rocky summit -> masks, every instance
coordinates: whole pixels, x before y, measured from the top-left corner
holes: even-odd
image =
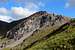
[[[6,30],[4,31],[6,32],[0,33],[1,34],[0,47],[1,50],[7,50],[5,49],[10,50],[37,50],[41,49],[41,50],[45,49],[49,49],[51,47],[48,48],[46,44],[50,44],[49,43],[49,41],[51,46],[52,45],[55,49],[55,46],[61,46],[61,49],[63,47],[61,43],[61,45],[58,44],[62,42],[60,42],[61,41],[63,40],[61,38],[65,38],[61,36],[65,33],[61,34],[63,33],[59,33],[64,31],[66,30],[62,27],[65,27],[66,29],[66,27],[71,25],[70,22],[70,18],[60,15],[57,15],[53,13],[54,14],[50,14],[45,11],[40,11],[38,12],[37,12],[33,14],[26,18],[16,21],[10,22],[12,23],[7,23],[5,27],[3,26],[1,26],[5,28],[2,28]],[[56,40],[54,41],[55,38],[59,39],[57,41],[56,43]],[[55,42],[55,43],[52,43],[52,41]],[[65,43],[64,46],[65,47],[66,47]],[[64,40],[63,42],[66,43]],[[48,43],[46,42],[47,40],[48,42]],[[2,24],[1,22],[0,25]],[[1,27],[0,29],[1,31]],[[68,32],[67,30],[66,32]],[[66,36],[65,34],[64,36]],[[60,40],[59,38],[60,37]],[[50,41],[49,40],[50,38]]]

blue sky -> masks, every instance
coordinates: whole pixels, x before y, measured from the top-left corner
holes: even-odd
[[[19,19],[24,18],[38,11],[46,11],[50,13],[63,14],[61,15],[68,16],[74,18],[75,16],[75,0],[0,0],[0,20],[6,21],[9,22],[14,20],[18,20]]]

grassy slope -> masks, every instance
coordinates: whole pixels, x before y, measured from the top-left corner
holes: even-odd
[[[74,50],[75,46],[75,42],[74,44],[75,40],[75,26],[67,25],[63,27],[58,31],[53,32],[54,33],[49,35],[48,35],[49,33],[50,32],[54,31],[53,30],[53,28],[50,29],[49,27],[45,28],[46,29],[42,28],[41,30],[34,32],[34,34],[28,38],[24,40],[25,41],[21,44],[11,49],[14,50],[54,50],[52,49],[57,50],[55,49],[59,50],[63,49],[64,50]],[[44,37],[44,35],[47,35],[49,36]],[[8,48],[4,49],[5,50]],[[37,40],[37,41],[36,42],[36,40]],[[33,44],[33,42],[34,42],[34,43]]]
[[[74,44],[75,40],[74,42],[75,38],[75,26],[65,26],[61,29],[66,29],[66,30],[61,32],[59,31],[56,32],[55,35],[52,36],[47,38],[42,39],[38,41],[31,46],[27,48],[25,49],[29,50],[50,50],[51,48],[51,50],[55,49],[56,50],[56,48],[60,50],[61,49],[66,49],[64,50],[68,49],[73,50],[74,46],[75,42]],[[32,44],[29,42],[32,41],[33,42],[35,37],[35,39],[40,38],[37,36],[34,37],[34,36],[31,38],[26,40],[26,42],[24,41],[25,42],[21,44],[23,45],[19,45],[15,48],[13,49],[18,50],[26,50],[24,49],[26,46],[24,46],[27,42],[27,47],[28,45]],[[45,33],[47,32],[42,32]],[[6,50],[5,48],[4,50]],[[46,31],[47,31],[47,30],[46,29]]]
[[[60,50],[63,49],[67,50],[65,49],[70,50],[68,49],[73,50],[74,50],[75,46],[75,42],[74,44],[75,40],[75,26],[66,26],[62,28],[68,27],[66,30],[59,33],[59,32],[55,35],[48,38],[49,39],[43,40],[42,40],[38,42],[26,50],[41,50],[39,49],[44,50],[49,50],[52,49],[50,50],[56,49],[54,50],[58,49]]]
[[[13,50],[23,50],[25,48],[29,47],[31,44],[36,42],[45,36],[49,34],[49,32],[52,32],[53,30],[53,28],[48,27],[44,28],[46,29],[42,28],[39,30],[36,31],[36,33],[35,31],[33,35],[26,39],[25,39],[23,43],[13,48]]]
[[[40,41],[44,42],[45,41],[48,39],[50,38],[48,37],[56,36],[52,34],[59,34],[57,33],[63,31],[64,30],[68,28],[70,26],[66,26],[64,27],[59,31],[58,30],[54,32],[53,29],[52,27],[50,30],[50,27],[46,27],[45,29],[42,28],[41,30],[34,32],[34,34],[28,38],[26,39],[25,40],[23,43],[13,48],[13,50],[24,50],[30,48],[32,46],[36,46],[34,45],[39,44]],[[50,34],[49,32],[52,32],[53,30],[53,33]],[[46,36],[47,34],[48,36]],[[49,34],[50,35],[48,35],[48,34]],[[47,37],[44,37],[45,36]],[[63,30],[62,30],[62,29],[63,29]]]

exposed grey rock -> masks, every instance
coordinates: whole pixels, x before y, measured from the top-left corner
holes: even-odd
[[[11,29],[6,33],[6,37],[9,38],[9,42],[7,43],[11,42],[9,43],[11,44],[12,41],[10,39],[14,40],[13,41],[13,43],[17,41],[18,42],[20,42],[19,40],[23,39],[22,40],[21,43],[24,39],[25,36],[27,38],[26,36],[28,36],[32,34],[33,34],[34,31],[39,30],[37,29],[44,27],[42,26],[47,26],[48,25],[55,28],[56,27],[60,26],[68,22],[69,21],[68,18],[65,18],[60,15],[50,14],[49,14],[45,11],[39,11],[41,12],[36,12],[36,13],[26,18],[24,19],[26,20],[24,20],[19,23],[14,27]],[[20,43],[14,45],[11,47],[15,47],[14,46],[19,44]],[[6,45],[6,46],[10,46],[11,45]],[[22,37],[23,37],[23,38],[22,38]]]

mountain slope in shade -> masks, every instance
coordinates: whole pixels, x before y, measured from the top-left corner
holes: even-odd
[[[13,48],[19,46],[17,45],[21,46],[21,45],[22,44],[22,46],[24,46],[22,49],[26,49],[29,45],[30,47],[30,44],[34,44],[35,43],[39,40],[47,36],[53,32],[53,31],[58,29],[62,26],[65,25],[70,22],[69,18],[65,17],[61,15],[50,14],[45,11],[41,11],[37,12],[26,18],[22,20],[20,20],[17,22],[13,22],[9,25],[12,26],[14,25],[15,26],[11,28],[13,29],[8,29],[10,30],[6,32],[8,33],[4,33],[6,34],[5,37],[7,38],[4,42],[2,41],[1,40],[0,47],[1,45],[0,49],[5,48],[12,48],[14,50],[21,50],[19,48],[15,48],[17,49]],[[30,43],[25,42],[26,40],[29,41],[27,39],[31,40],[30,41]],[[26,44],[23,44],[21,43],[25,43]]]
[[[4,32],[4,29],[7,30],[5,29],[8,25],[8,23],[3,21],[0,21],[0,33],[3,29]]]
[[[26,19],[21,19],[17,21],[13,21],[9,23],[4,21],[0,20],[0,35],[4,35],[2,36],[6,35],[4,33],[8,31],[18,24],[19,23],[23,21],[24,20]]]

